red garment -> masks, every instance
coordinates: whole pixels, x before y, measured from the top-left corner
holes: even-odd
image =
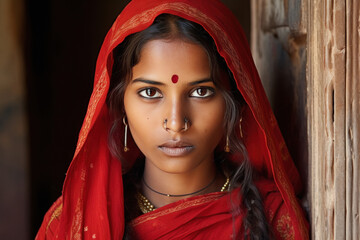
[[[121,239],[124,232],[124,212],[123,199],[122,170],[120,161],[112,157],[107,146],[107,137],[110,121],[108,109],[105,102],[108,91],[112,65],[113,64],[112,51],[119,44],[130,34],[140,31],[148,27],[157,16],[163,13],[173,14],[200,24],[213,38],[220,54],[226,61],[234,76],[238,88],[248,105],[243,114],[243,122],[244,142],[248,151],[250,160],[255,169],[265,177],[273,181],[275,185],[261,184],[257,185],[265,200],[265,211],[270,222],[274,218],[276,231],[290,229],[291,234],[289,239],[308,239],[308,228],[302,211],[295,196],[301,189],[300,178],[289,154],[267,99],[251,56],[250,50],[240,25],[231,12],[219,0],[133,0],[121,13],[106,36],[97,61],[93,93],[91,97],[87,113],[80,134],[75,154],[66,176],[62,196],[47,213],[36,239]],[[214,206],[214,210],[221,212],[227,207],[218,200],[210,201]],[[132,150],[125,154],[127,161],[133,161],[139,153]],[[191,201],[195,199],[207,199],[212,196],[220,196],[219,192],[207,195],[191,198],[183,201]],[[277,197],[267,199],[273,191]],[[181,218],[192,217],[181,213]],[[136,219],[157,213],[146,214]],[[210,219],[204,220],[203,225],[208,223]],[[232,156],[232,160],[236,161],[236,156]],[[171,204],[163,208],[171,208]],[[269,191],[268,186],[273,186]]]
[[[233,215],[231,214],[230,195],[223,192],[217,192],[208,194],[184,199],[157,209],[151,212],[142,215],[131,222],[131,227],[133,228],[132,239],[215,239],[230,239],[233,234],[233,229],[239,230],[236,234],[236,240],[240,237],[244,236],[243,224],[242,220],[246,211],[244,206],[240,215],[233,219]],[[295,238],[295,230],[287,208],[276,186],[272,181],[266,180],[260,180],[255,184],[260,191],[262,197],[265,210],[265,214],[275,239],[299,239],[299,237]],[[240,189],[236,189],[231,193],[234,197],[232,198],[235,204],[241,205],[241,199],[235,200]]]

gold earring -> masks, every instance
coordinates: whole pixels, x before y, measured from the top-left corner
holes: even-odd
[[[242,125],[242,120],[243,120],[241,115],[239,122],[240,133],[240,137],[243,138]]]
[[[124,152],[128,152],[130,150],[127,145],[127,138],[128,124],[126,122],[125,115],[123,118],[123,123],[125,127],[124,140]]]
[[[230,152],[229,141],[229,137],[227,134],[226,140],[226,144],[224,148],[224,151],[228,153]]]

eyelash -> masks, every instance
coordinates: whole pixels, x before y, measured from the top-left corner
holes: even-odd
[[[148,99],[157,99],[162,97],[161,91],[156,88],[150,87],[142,89],[137,93],[141,96],[139,97],[142,97]],[[147,93],[147,91],[155,91],[155,94],[153,95],[161,95],[159,96],[149,96]]]
[[[208,98],[214,95],[215,93],[215,92],[214,88],[210,87],[199,87],[195,89],[190,93],[190,97],[201,98]],[[204,96],[200,96],[200,95],[198,91],[200,90],[205,90],[207,91],[205,95]],[[197,96],[193,96],[194,93],[196,93],[199,95]]]
[[[189,95],[190,97],[199,98],[208,98],[214,95],[215,93],[215,92],[214,88],[210,87],[197,87],[191,91]],[[144,88],[139,91],[138,92],[139,96],[146,99],[155,99],[162,98],[163,96],[160,90],[156,88],[150,87],[146,88]],[[206,92],[207,93],[201,96],[199,92],[199,91],[204,90],[208,91]],[[149,91],[155,91],[153,95],[151,96],[149,95],[151,95]]]

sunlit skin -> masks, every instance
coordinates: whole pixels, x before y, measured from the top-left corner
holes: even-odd
[[[152,40],[145,44],[141,52],[139,63],[132,68],[132,78],[125,91],[124,100],[124,106],[131,134],[137,145],[145,156],[145,162],[144,179],[150,186],[158,191],[169,194],[182,194],[194,192],[206,186],[216,177],[216,181],[207,189],[203,193],[218,191],[224,183],[224,178],[222,174],[217,172],[214,162],[214,150],[224,136],[224,126],[223,122],[225,105],[223,97],[211,79],[209,60],[205,51],[201,46],[178,40]],[[143,185],[143,193],[157,208],[182,198],[170,198],[153,193]],[[188,129],[184,132],[185,116],[189,121]],[[178,81],[174,83],[174,75],[178,75]],[[167,119],[166,130],[163,122]]]

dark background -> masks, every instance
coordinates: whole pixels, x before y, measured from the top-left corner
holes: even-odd
[[[91,93],[96,60],[102,41],[111,25],[124,6],[130,1],[126,0],[105,0],[101,1],[89,0],[75,0],[71,1],[51,0],[33,1],[27,0],[25,7],[25,24],[26,30],[25,37],[27,114],[28,118],[30,150],[29,157],[30,179],[31,239],[33,239],[42,221],[43,216],[51,205],[60,195],[66,171],[71,161],[75,150],[78,134],[81,127]],[[244,28],[249,38],[250,20],[250,0],[243,1],[223,0],[236,15]]]

